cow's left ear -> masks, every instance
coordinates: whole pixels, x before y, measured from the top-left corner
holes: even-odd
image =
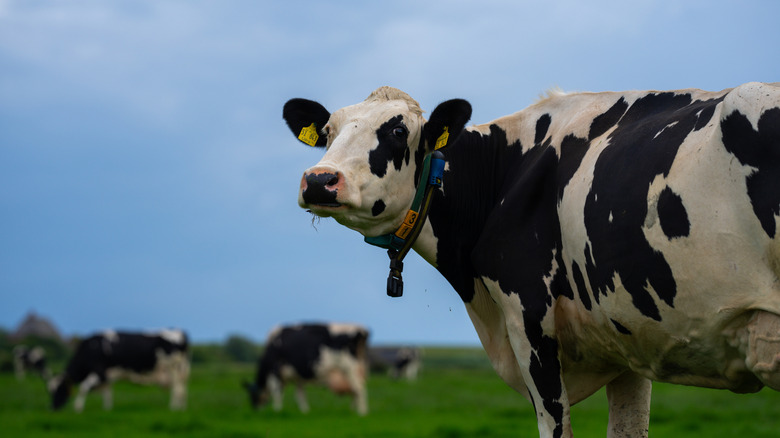
[[[470,118],[472,109],[468,101],[461,99],[451,99],[440,104],[432,111],[431,116],[424,126],[424,137],[426,144],[426,148],[430,150],[439,149],[454,143],[457,138]]]
[[[326,146],[327,141],[327,137],[321,134],[321,130],[327,123],[330,117],[329,111],[317,102],[300,98],[295,98],[290,100],[284,105],[283,112],[283,116],[288,126],[296,137],[302,142],[310,146],[317,147],[321,147]]]

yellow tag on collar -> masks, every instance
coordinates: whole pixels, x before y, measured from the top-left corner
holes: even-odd
[[[304,143],[310,146],[315,146],[319,138],[316,127],[314,123],[308,126],[303,128],[297,138]]]
[[[419,215],[419,213],[412,210],[408,210],[407,214],[403,222],[395,234],[398,238],[405,239],[409,236],[409,234],[412,230],[415,223]]]
[[[447,144],[448,139],[449,135],[448,128],[446,125],[443,129],[443,133],[440,135],[436,141],[435,147],[435,151],[446,146]]]

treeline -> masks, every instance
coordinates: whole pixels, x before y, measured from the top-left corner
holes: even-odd
[[[191,345],[191,361],[196,364],[201,363],[231,362],[248,363],[255,363],[259,357],[263,350],[263,346],[254,342],[248,338],[238,335],[230,335],[224,343],[202,343]]]

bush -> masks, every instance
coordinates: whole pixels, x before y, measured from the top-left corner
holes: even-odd
[[[229,359],[236,362],[251,363],[255,362],[258,359],[260,351],[259,347],[249,339],[239,335],[230,335],[225,344],[225,353]]]
[[[213,363],[228,362],[228,358],[225,352],[223,345],[213,343],[209,344],[190,344],[191,360],[192,364],[200,364]]]

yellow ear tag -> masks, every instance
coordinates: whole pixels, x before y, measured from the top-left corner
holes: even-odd
[[[443,129],[443,133],[440,135],[436,141],[435,147],[435,151],[446,146],[447,144],[448,139],[449,135],[448,128],[446,125]]]
[[[315,146],[318,140],[319,136],[316,128],[314,123],[308,126],[303,128],[297,138],[304,143],[310,146]]]

